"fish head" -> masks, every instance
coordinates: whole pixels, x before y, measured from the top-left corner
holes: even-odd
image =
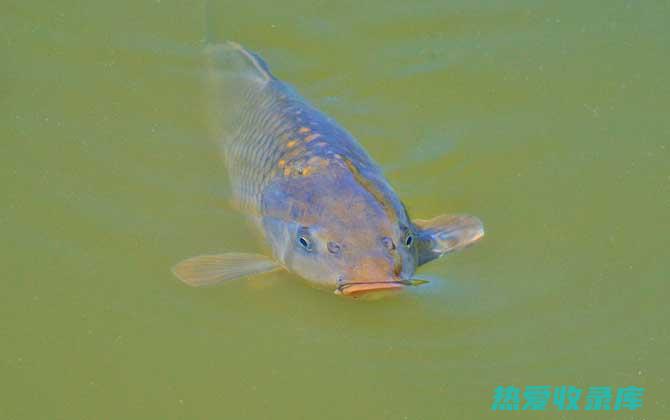
[[[345,160],[341,165],[331,165],[328,170],[305,176],[279,178],[266,188],[262,197],[263,229],[276,257],[286,268],[317,285],[334,289],[337,293],[350,296],[402,290],[412,277],[417,267],[446,253],[447,246],[455,250],[458,229],[446,230],[440,228],[437,223],[422,226],[411,221],[405,207],[379,172],[362,170]]]

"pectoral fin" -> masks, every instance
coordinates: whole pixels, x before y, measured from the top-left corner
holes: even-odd
[[[273,271],[282,268],[280,264],[267,257],[257,254],[235,253],[228,253],[219,255],[203,255],[190,258],[180,262],[173,269],[174,274],[185,283],[193,287],[208,286],[215,285],[230,280],[238,278]]]
[[[440,257],[447,253],[460,250],[476,242],[484,236],[484,228],[482,222],[476,217],[468,215],[442,215],[429,220],[415,220],[414,223],[419,230],[419,265]]]

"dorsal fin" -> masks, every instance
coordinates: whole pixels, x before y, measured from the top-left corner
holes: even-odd
[[[228,41],[221,44],[213,44],[206,47],[206,53],[211,61],[212,67],[228,76],[237,76],[256,80],[260,82],[267,82],[274,79],[267,64],[260,56],[246,49],[239,44],[231,41]]]
[[[205,82],[206,99],[208,103],[209,119],[212,138],[224,144],[232,139],[236,132],[243,130],[249,132],[257,127],[239,126],[244,116],[249,114],[262,115],[266,110],[262,107],[274,102],[270,99],[280,96],[280,90],[283,86],[270,72],[268,67],[261,57],[238,44],[233,42],[216,43],[205,46],[204,57],[207,61],[208,73]]]

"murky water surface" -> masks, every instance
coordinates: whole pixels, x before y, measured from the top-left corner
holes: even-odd
[[[393,2],[373,0],[362,2],[293,1],[214,2],[206,12],[201,4],[165,1],[70,2],[9,2],[0,17],[1,196],[0,221],[3,270],[0,298],[0,419],[226,418],[231,419],[478,419],[509,416],[489,410],[497,385],[645,386],[645,402],[640,411],[617,413],[622,418],[663,418],[668,416],[668,285],[670,190],[669,6],[663,2],[606,1],[588,2]],[[395,299],[360,303],[315,290],[287,273],[203,290],[184,287],[169,271],[174,262],[197,253],[259,250],[258,241],[241,216],[229,207],[226,174],[215,148],[207,139],[199,51],[207,19],[218,39],[234,39],[263,54],[276,73],[350,130],[380,164],[415,218],[460,211],[480,216],[488,227],[485,240],[469,250],[423,267],[420,273],[440,279]],[[557,418],[562,414],[551,406],[543,413],[519,413],[526,418]],[[583,412],[584,419],[606,416]]]

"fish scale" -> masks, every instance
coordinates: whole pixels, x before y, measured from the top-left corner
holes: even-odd
[[[265,81],[258,81],[237,98],[244,103],[233,104],[239,108],[238,118],[229,120],[228,124],[238,128],[222,139],[223,149],[232,186],[236,201],[241,208],[259,213],[262,191],[275,177],[284,176],[282,171],[277,171],[280,160],[295,161],[306,155],[328,156],[345,155],[365,167],[376,167],[367,155],[346,131],[334,125],[329,118],[314,108],[292,91],[291,87],[274,78]],[[318,141],[307,143],[303,139],[315,131],[319,133]],[[286,146],[291,140],[297,144],[292,148]],[[298,148],[303,152],[296,154],[294,148]]]

